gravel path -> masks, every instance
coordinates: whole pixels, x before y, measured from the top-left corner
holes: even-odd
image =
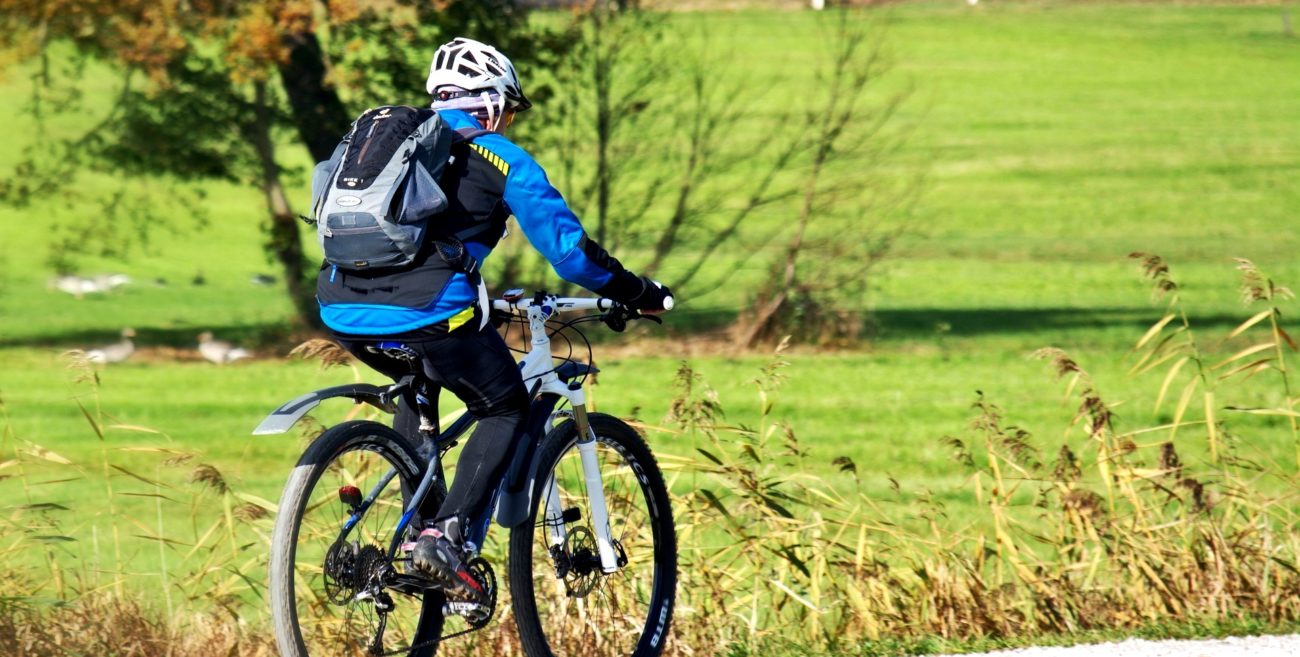
[[[1198,640],[1170,640],[1154,641],[1131,639],[1125,641],[1067,647],[1033,647],[959,656],[938,656],[943,657],[1064,657],[1300,657],[1300,634],[1277,636],[1233,637],[1222,639]]]

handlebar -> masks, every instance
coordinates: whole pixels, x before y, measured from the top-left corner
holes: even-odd
[[[600,298],[551,297],[547,296],[543,304],[551,306],[555,312],[565,312],[583,310],[595,310],[608,311],[621,305],[611,299]],[[519,298],[514,300],[496,299],[492,301],[493,309],[499,311],[526,310],[534,305],[534,298]]]
[[[596,310],[604,312],[603,319],[605,324],[614,331],[621,332],[626,328],[628,320],[645,319],[662,324],[662,319],[654,315],[646,315],[609,298],[569,297],[555,297],[540,291],[530,298],[525,296],[523,290],[515,288],[507,291],[502,298],[493,300],[492,307],[494,311],[502,312],[523,311],[538,305],[544,306],[546,315],[554,313],[588,310]],[[666,297],[664,301],[665,312],[675,307],[673,297]]]
[[[546,296],[543,303],[550,306],[556,312],[566,312],[584,310],[594,310],[607,311],[625,306],[609,298],[569,297],[560,297]],[[512,295],[508,292],[506,298],[492,300],[492,308],[499,311],[526,310],[535,304],[537,298],[528,298],[517,295]],[[674,306],[674,297],[665,297],[664,302],[664,311],[671,311]]]

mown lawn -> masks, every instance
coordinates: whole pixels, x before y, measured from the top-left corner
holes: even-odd
[[[1121,427],[1166,420],[1150,410],[1159,377],[1129,378],[1126,350],[1161,313],[1126,255],[1137,250],[1166,254],[1211,353],[1237,347],[1217,341],[1251,313],[1240,306],[1232,257],[1249,256],[1284,283],[1300,284],[1300,193],[1294,183],[1300,170],[1300,42],[1282,37],[1277,8],[1261,6],[1027,3],[962,6],[944,2],[890,7],[885,51],[895,63],[884,85],[913,90],[897,121],[912,133],[885,175],[926,174],[908,232],[875,283],[875,337],[855,349],[793,352],[775,415],[789,421],[810,455],[807,462],[847,493],[858,485],[830,463],[838,455],[854,459],[866,494],[890,498],[892,476],[910,500],[929,492],[959,519],[979,509],[941,436],[964,433],[978,391],[1007,410],[1008,421],[1030,429],[1050,456],[1062,439],[1075,409],[1031,351],[1051,344],[1069,349],[1092,371],[1105,398],[1117,403]],[[250,286],[250,275],[273,270],[261,252],[262,199],[252,190],[213,183],[206,186],[207,227],[158,236],[124,263],[90,258],[84,272],[124,271],[137,282],[109,296],[79,300],[46,289],[46,226],[88,209],[57,198],[25,208],[0,208],[0,387],[13,446],[36,443],[75,462],[82,480],[46,484],[71,466],[48,464],[17,478],[14,467],[0,471],[4,499],[64,504],[77,516],[63,524],[83,538],[92,524],[106,525],[98,449],[152,444],[193,452],[222,471],[237,489],[273,501],[301,446],[296,439],[247,436],[264,412],[303,391],[351,379],[351,372],[282,361],[289,307],[276,289]],[[754,104],[799,102],[780,91],[802,80],[819,51],[821,27],[805,12],[680,14],[674,22],[703,22],[719,47],[735,54],[719,59],[719,76],[743,75],[771,91]],[[166,437],[119,429],[98,440],[74,400],[93,406],[86,384],[72,385],[61,350],[107,341],[128,324],[140,332],[139,344],[192,348],[198,331],[266,344],[265,359],[226,368],[151,358],[104,370],[98,404],[116,423],[150,427]],[[596,400],[602,409],[659,423],[668,409],[681,346],[653,343],[648,349],[618,349],[604,360]],[[746,424],[757,420],[753,380],[767,355],[692,355],[691,364],[720,392],[730,420]],[[1243,424],[1239,440],[1284,463],[1293,452],[1284,423],[1261,420]],[[735,314],[747,297],[742,287],[686,303],[676,323],[692,325]],[[114,452],[113,463],[182,487],[190,466],[168,471],[152,453]],[[1276,385],[1258,380],[1224,404],[1277,404]],[[0,110],[12,135],[32,134],[33,122],[13,102]],[[655,449],[681,454],[691,451],[685,440],[658,434]],[[118,500],[123,514],[153,512],[153,499]],[[788,209],[775,207],[753,218],[756,226],[778,226]],[[0,165],[12,166],[25,142],[21,136],[6,142]],[[121,474],[112,485],[123,491],[151,492],[142,482]],[[23,93],[25,78],[14,74],[3,83],[6,96]],[[670,316],[666,343],[690,342]],[[90,176],[92,189],[114,190],[110,178]],[[156,182],[138,188],[161,198],[165,190]],[[132,557],[147,565],[157,547]],[[619,343],[655,336],[642,329]],[[16,510],[5,534],[22,525]],[[757,263],[739,281],[761,275]],[[168,507],[177,521],[190,511]],[[86,540],[68,549],[84,556]],[[834,175],[858,175],[848,166]]]

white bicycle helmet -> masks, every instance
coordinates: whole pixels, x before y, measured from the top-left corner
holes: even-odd
[[[509,59],[491,46],[468,38],[457,38],[437,49],[431,64],[426,90],[433,97],[434,107],[451,107],[486,110],[490,125],[508,108],[518,112],[527,111],[532,104],[524,95],[515,69]]]

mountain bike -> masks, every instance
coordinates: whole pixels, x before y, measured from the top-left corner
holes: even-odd
[[[356,383],[312,392],[285,403],[256,427],[255,435],[284,433],[324,399],[342,397],[395,413],[400,403],[419,411],[419,435],[406,435],[385,424],[368,420],[342,422],[312,440],[285,484],[272,537],[270,560],[272,614],[279,648],[285,656],[349,655],[431,657],[442,642],[487,626],[497,610],[499,583],[491,564],[479,555],[493,520],[509,530],[507,568],[511,607],[524,652],[531,657],[568,654],[654,657],[662,652],[672,616],[677,575],[674,524],[664,478],[651,451],[639,433],[617,417],[588,411],[583,382],[598,369],[591,364],[591,346],[579,326],[597,320],[620,332],[633,319],[651,318],[607,299],[558,297],[539,292],[527,299],[518,289],[493,302],[494,312],[527,327],[528,347],[519,367],[532,399],[523,435],[483,517],[471,519],[466,541],[470,570],[485,592],[473,599],[450,595],[411,565],[409,547],[447,494],[442,459],[475,422],[467,412],[439,433],[436,428],[437,410],[426,395],[433,383],[415,374],[386,387]],[[553,358],[552,337],[569,339],[569,356]],[[574,337],[586,345],[587,363],[573,359]],[[560,313],[596,311],[562,323]],[[380,343],[380,349],[399,349],[399,343]],[[447,629],[455,617],[463,628]]]

